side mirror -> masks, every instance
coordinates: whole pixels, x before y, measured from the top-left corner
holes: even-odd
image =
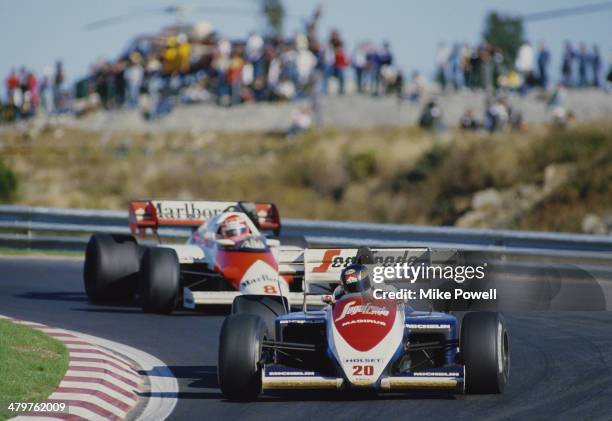
[[[267,237],[266,242],[269,247],[280,247],[281,243],[280,244],[280,240],[276,239],[272,239],[268,238]]]
[[[335,302],[334,297],[331,295],[325,295],[321,296],[321,302],[325,304],[334,304]]]
[[[229,239],[222,239],[222,238],[216,240],[219,245],[225,247],[233,247],[235,246],[235,242],[233,240]]]

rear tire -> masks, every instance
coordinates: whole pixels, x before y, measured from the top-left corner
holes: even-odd
[[[145,312],[167,314],[176,308],[178,299],[180,276],[180,267],[176,253],[173,249],[158,247],[153,247],[146,250],[142,259],[141,272],[141,289],[142,307]]]
[[[498,394],[503,391],[508,380],[510,365],[509,340],[503,317],[497,312],[471,312],[464,316],[461,327],[460,349],[465,367],[465,377],[466,393],[473,394]]]
[[[221,328],[218,364],[218,379],[220,388],[224,396],[230,400],[241,401],[248,401],[255,400],[262,390],[262,342],[268,336],[264,321],[258,316],[251,314],[232,314],[226,318]]]
[[[232,314],[252,314],[260,317],[265,324],[268,332],[271,338],[275,338],[276,327],[276,318],[287,313],[288,303],[285,297],[268,295],[239,295],[234,300],[232,304]]]
[[[84,270],[84,282],[85,290],[90,301],[97,302],[126,299],[131,297],[137,289],[140,257],[139,247],[135,239],[128,235],[93,234],[88,242],[85,255]]]

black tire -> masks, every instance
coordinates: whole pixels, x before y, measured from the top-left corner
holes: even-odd
[[[237,401],[248,401],[255,400],[262,390],[262,342],[267,336],[266,325],[260,317],[252,314],[232,314],[225,319],[221,329],[218,362],[218,380],[221,391],[226,398]]]
[[[84,270],[84,284],[86,293],[90,301],[97,302],[126,299],[133,296],[138,286],[138,275],[140,263],[140,250],[136,241],[131,235],[93,234],[88,242],[85,255]]]
[[[465,368],[465,389],[468,394],[497,394],[503,391],[508,380],[510,367],[509,340],[503,317],[497,312],[471,312],[464,316],[461,326],[460,348]]]
[[[142,307],[145,312],[167,314],[176,308],[179,294],[180,272],[180,266],[176,253],[173,249],[160,247],[153,247],[146,250],[143,257],[141,267],[141,291]]]
[[[260,317],[265,324],[268,332],[271,338],[276,338],[275,332],[276,318],[287,313],[288,303],[286,298],[280,296],[264,295],[240,295],[235,298],[232,304],[232,314],[252,314]]]

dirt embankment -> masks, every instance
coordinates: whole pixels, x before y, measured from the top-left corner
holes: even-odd
[[[451,130],[441,137],[415,128],[357,129],[347,130],[319,129],[288,140],[283,136],[260,132],[162,131],[158,132],[92,131],[57,125],[4,130],[0,134],[0,150],[6,165],[17,175],[19,186],[13,202],[30,205],[122,209],[130,199],[148,197],[261,200],[276,202],[286,217],[565,231],[609,232],[612,208],[612,126],[608,123],[581,125],[562,130],[541,125],[524,132],[506,132],[488,136]]]

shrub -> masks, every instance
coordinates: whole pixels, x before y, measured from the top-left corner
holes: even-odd
[[[352,180],[361,181],[374,175],[377,171],[376,151],[368,151],[354,154],[349,156],[346,163],[347,170]]]
[[[14,197],[17,187],[17,178],[13,172],[0,161],[0,203],[8,203]]]

